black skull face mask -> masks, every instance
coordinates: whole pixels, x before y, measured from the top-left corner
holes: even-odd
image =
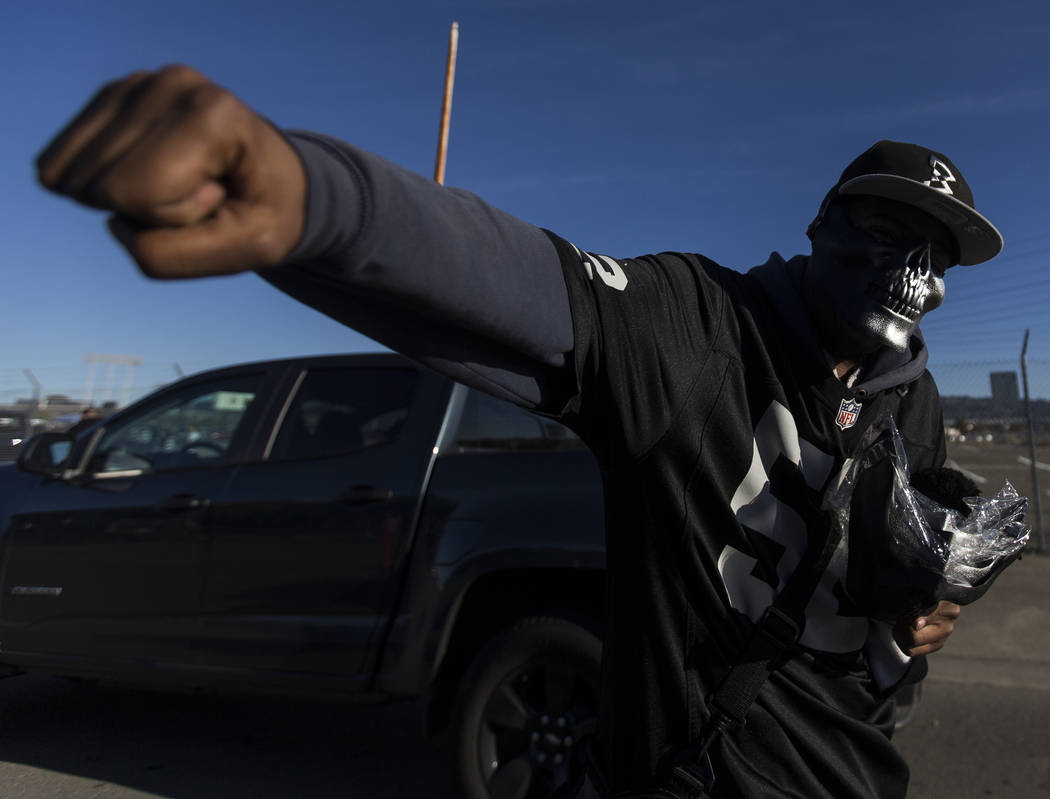
[[[930,242],[920,236],[904,244],[894,230],[883,234],[877,225],[868,230],[860,230],[852,224],[845,208],[833,202],[815,233],[813,253],[806,276],[807,290],[812,312],[817,318],[825,345],[832,352],[859,346],[867,352],[885,346],[903,352],[923,315],[939,306],[944,298],[943,270],[932,267]]]

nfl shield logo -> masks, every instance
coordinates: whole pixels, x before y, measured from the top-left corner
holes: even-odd
[[[849,399],[843,399],[840,404],[840,408],[835,423],[842,430],[850,428],[854,426],[862,408],[861,404]]]

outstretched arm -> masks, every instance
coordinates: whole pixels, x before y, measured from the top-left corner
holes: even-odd
[[[343,142],[314,134],[293,131],[288,137],[303,161],[309,188],[306,232],[284,266],[259,274],[294,297],[373,338],[469,384],[527,406],[557,411],[570,388],[571,374],[568,357],[573,345],[572,323],[560,260],[550,238],[537,228],[491,206],[469,191],[450,189]]]
[[[255,270],[283,290],[372,337],[467,382],[531,407],[557,411],[570,388],[572,329],[565,286],[554,246],[542,231],[488,205],[468,192],[446,188],[341,142],[312,134],[283,134],[226,91],[189,67],[170,67],[154,73],[138,73],[105,86],[37,159],[42,184],[83,204],[112,212],[110,228],[146,275],[158,278],[198,277]]]

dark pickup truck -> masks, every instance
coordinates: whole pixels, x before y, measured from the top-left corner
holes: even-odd
[[[0,465],[0,668],[11,675],[27,671],[152,683],[314,693],[371,702],[420,698],[430,731],[446,730],[465,794],[472,799],[546,796],[563,778],[574,745],[596,722],[603,588],[602,491],[595,459],[567,428],[439,377],[394,354],[285,359],[200,373],[158,391],[77,437],[44,432],[26,444],[16,464]]]

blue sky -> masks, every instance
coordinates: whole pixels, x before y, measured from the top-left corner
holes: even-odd
[[[0,404],[32,392],[22,369],[31,369],[47,393],[82,394],[89,372],[87,352],[141,355],[142,366],[115,378],[117,396],[129,378],[135,396],[177,375],[237,361],[303,354],[377,349],[375,344],[278,293],[254,275],[172,284],[145,280],[104,231],[103,217],[46,193],[33,182],[32,157],[101,84],[131,71],[177,61],[192,64],[282,126],[315,129],[352,141],[424,174],[432,174],[449,23],[456,19],[462,29],[446,183],[473,189],[492,203],[588,248],[621,257],[668,249],[696,251],[741,270],[764,261],[774,249],[785,255],[808,251],[804,230],[824,194],[846,163],[880,137],[920,142],[949,154],[974,188],[978,208],[1002,230],[1007,248],[993,263],[949,272],[946,303],[923,324],[944,393],[988,394],[986,371],[1016,365],[1025,328],[1032,328],[1028,354],[1035,392],[1050,397],[1050,248],[1047,132],[1050,128],[1050,9],[1044,1],[867,3],[697,2],[358,0],[354,2],[148,2],[97,1],[8,4],[0,15],[0,107],[4,108],[0,160],[0,232],[4,307],[0,330]],[[964,362],[996,365],[961,371],[950,365]]]

